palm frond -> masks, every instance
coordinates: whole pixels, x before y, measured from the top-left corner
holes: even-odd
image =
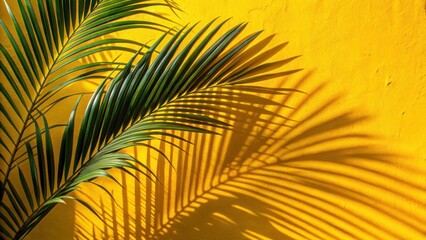
[[[105,77],[105,74],[115,68],[111,65],[126,65],[109,61],[93,63],[89,62],[84,63],[83,59],[96,54],[114,51],[124,51],[133,52],[146,45],[123,38],[100,39],[109,34],[133,28],[142,28],[163,31],[169,28],[162,24],[158,20],[171,23],[169,19],[159,14],[146,10],[153,7],[176,8],[166,1],[142,1],[126,0],[122,1],[108,0],[83,0],[69,1],[55,0],[41,1],[19,0],[13,5],[9,5],[7,1],[3,2],[1,6],[8,13],[9,19],[1,17],[0,22],[1,33],[3,37],[0,46],[0,68],[2,81],[0,87],[2,101],[0,109],[2,120],[0,126],[1,142],[1,153],[0,158],[2,163],[0,197],[3,203],[5,191],[10,191],[10,176],[18,164],[22,162],[22,157],[27,149],[26,143],[29,136],[36,136],[37,128],[32,128],[34,121],[39,119],[61,101],[81,93],[75,92],[64,93],[64,89],[71,84],[85,80],[98,80]],[[151,20],[126,20],[126,18],[137,14],[143,14],[149,16]],[[49,161],[53,158],[50,147],[46,156],[49,160],[46,165],[51,173],[55,166]],[[75,63],[80,63],[79,67],[73,67]]]

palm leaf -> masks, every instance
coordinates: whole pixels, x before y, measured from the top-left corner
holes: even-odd
[[[4,18],[0,19],[0,26],[3,38],[0,47],[0,55],[2,59],[0,63],[1,79],[0,89],[2,101],[0,109],[2,117],[0,132],[2,136],[0,160],[2,164],[1,178],[0,199],[4,200],[4,194],[9,188],[10,177],[13,171],[22,161],[21,157],[27,149],[26,142],[29,136],[41,136],[35,132],[44,130],[31,127],[35,119],[39,119],[62,100],[75,96],[75,92],[63,93],[63,89],[73,83],[80,81],[94,80],[105,77],[105,73],[111,71],[113,62],[81,63],[84,58],[97,54],[109,51],[128,51],[132,52],[144,46],[138,42],[120,38],[98,40],[106,35],[132,28],[142,28],[163,31],[168,28],[156,22],[160,20],[165,22],[169,20],[163,16],[146,10],[152,7],[176,8],[168,2],[154,1],[141,1],[127,0],[123,1],[107,0],[89,0],[67,1],[52,0],[42,1],[18,0],[15,5],[16,11],[5,0],[1,6],[8,13],[9,19]],[[54,166],[51,140],[46,136],[46,166],[50,179],[39,178],[41,186],[46,187],[43,183],[49,181],[49,187],[52,192],[54,185],[53,176]],[[150,16],[152,20],[148,21],[129,21],[124,19],[135,14],[144,14]],[[79,67],[72,68],[75,63],[80,63]],[[41,195],[45,196],[47,192],[43,191]],[[59,98],[58,92],[62,93]]]

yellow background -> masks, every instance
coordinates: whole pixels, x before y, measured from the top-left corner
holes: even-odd
[[[113,172],[122,182],[126,191],[109,180],[98,180],[113,191],[114,200],[88,184],[79,196],[93,199],[96,208],[106,221],[102,222],[81,206],[70,203],[66,206],[59,206],[30,234],[29,239],[127,239],[150,237],[184,239],[282,239],[286,238],[305,239],[426,239],[426,88],[426,5],[424,1],[383,0],[379,1],[362,0],[314,1],[296,0],[198,1],[178,1],[183,11],[177,21],[182,24],[198,22],[205,23],[218,16],[222,19],[232,17],[228,26],[242,22],[249,22],[246,33],[264,30],[263,37],[276,33],[271,46],[289,41],[289,45],[275,59],[303,55],[284,69],[304,68],[304,70],[288,78],[268,82],[269,86],[296,87],[306,93],[274,98],[275,100],[290,105],[294,110],[271,108],[284,115],[291,115],[293,128],[265,129],[241,124],[239,133],[225,133],[223,137],[194,135],[188,136],[195,142],[194,146],[186,146],[190,156],[163,147],[171,156],[175,167],[189,161],[187,166],[201,180],[197,182],[189,173],[185,176],[194,182],[195,187],[184,187],[178,177],[180,169],[174,170],[154,153],[139,148],[137,153],[141,159],[151,157],[149,164],[155,169],[163,185],[155,184],[141,177],[141,183],[118,172]],[[242,168],[258,167],[253,159],[258,157],[272,163],[271,167],[228,181],[235,173],[224,171],[224,185],[213,181],[214,187],[197,186],[215,174],[203,170],[209,167],[210,162],[243,161]],[[274,141],[257,142],[262,137],[248,137],[247,132],[274,138]],[[136,32],[126,33],[135,39],[150,40]],[[177,198],[177,191],[186,192]],[[274,117],[271,122],[283,121]],[[274,165],[274,161],[284,162]],[[271,152],[275,157],[268,157]]]

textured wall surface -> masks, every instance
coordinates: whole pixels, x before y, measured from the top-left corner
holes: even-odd
[[[91,186],[84,186],[84,192],[97,203],[101,215],[107,220],[104,224],[81,206],[60,206],[30,235],[29,239],[65,239],[63,229],[75,229],[68,239],[125,239],[129,238],[202,239],[426,239],[426,110],[426,13],[424,1],[383,0],[379,1],[359,0],[316,1],[312,0],[260,0],[238,1],[225,0],[207,1],[178,1],[184,13],[180,13],[179,23],[207,22],[219,16],[223,19],[231,17],[228,26],[242,22],[249,22],[247,33],[264,29],[262,36],[276,34],[270,46],[289,41],[288,46],[275,59],[303,55],[285,68],[305,68],[289,78],[267,82],[270,86],[295,87],[306,93],[275,99],[291,106],[293,110],[276,110],[294,119],[290,128],[277,128],[272,131],[241,126],[242,131],[238,134],[225,133],[222,137],[190,136],[196,142],[189,150],[189,157],[170,150],[177,170],[155,161],[148,162],[166,184],[162,187],[146,180],[139,183],[116,172],[128,191],[107,180],[99,181],[114,189],[114,202],[105,194],[92,192]],[[255,168],[250,172],[242,170],[234,175],[230,169],[225,169],[215,180],[207,170],[211,164],[234,161],[243,163],[238,166]],[[186,186],[179,169],[182,159],[189,163],[185,167],[193,171],[198,180],[187,180],[194,185]],[[269,165],[261,168],[254,164],[256,159],[264,159]],[[152,153],[137,149],[139,155],[158,158]],[[274,141],[258,142],[263,137],[273,137]],[[257,134],[253,139],[245,135],[245,131]]]
[[[425,88],[425,42],[426,14],[424,1],[297,1],[267,0],[265,1],[217,1],[210,3],[196,3],[189,1],[182,3],[182,7],[187,13],[190,23],[200,19],[210,19],[218,16],[231,17],[234,22],[248,21],[250,30],[264,29],[266,34],[277,33],[276,42],[289,41],[288,51],[289,55],[303,55],[296,64],[307,70],[314,70],[314,75],[310,81],[314,83],[329,81],[331,93],[345,92],[348,105],[361,106],[365,111],[374,115],[377,120],[372,128],[392,138],[393,147],[403,147],[425,158],[425,133],[422,127],[425,122],[426,109]]]

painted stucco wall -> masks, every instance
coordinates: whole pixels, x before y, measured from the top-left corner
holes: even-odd
[[[149,182],[138,183],[129,177],[120,177],[120,173],[115,173],[124,182],[127,193],[122,188],[107,180],[99,181],[114,189],[115,203],[108,195],[93,191],[90,185],[83,192],[98,202],[100,211],[107,220],[104,224],[80,206],[60,206],[30,235],[29,239],[64,239],[69,238],[120,239],[155,235],[181,239],[282,239],[286,237],[300,239],[426,239],[426,64],[426,1],[387,0],[375,1],[366,0],[310,1],[289,0],[205,1],[178,1],[184,13],[180,13],[179,23],[207,22],[220,15],[221,19],[232,17],[228,26],[241,22],[249,22],[247,32],[264,30],[263,36],[276,34],[270,46],[289,41],[288,47],[274,59],[303,55],[285,68],[303,68],[304,70],[288,78],[268,82],[269,86],[296,87],[306,93],[291,95],[289,99],[277,98],[295,109],[294,113],[287,110],[278,110],[283,115],[290,115],[296,122],[291,130],[281,128],[270,134],[280,145],[273,142],[264,143],[255,153],[246,154],[240,148],[244,133],[238,135],[225,134],[222,138],[191,136],[196,143],[190,150],[190,156],[175,154],[175,158],[183,158],[189,161],[204,161],[198,168],[208,168],[206,161],[213,158],[250,158],[273,151],[283,163],[224,186],[215,186],[207,192],[198,191],[182,203],[186,208],[169,204],[176,199],[174,186],[178,181],[179,170],[173,171],[168,165],[159,166],[151,162],[165,182],[171,181],[169,186],[159,186]],[[160,222],[166,226],[159,233],[151,227]],[[211,143],[210,151],[205,151],[206,143]],[[140,150],[139,155],[149,154]],[[163,211],[165,205],[170,211]],[[228,146],[221,145],[219,139]]]
[[[209,3],[202,1],[187,1],[181,4],[190,22],[200,19],[208,20],[218,16],[231,17],[234,22],[248,21],[250,30],[264,29],[266,34],[277,33],[276,42],[289,41],[288,55],[302,55],[296,65],[314,73],[309,82],[316,83],[327,81],[330,88],[330,93],[345,93],[346,97],[344,104],[361,107],[367,112],[374,115],[377,121],[368,130],[374,129],[392,138],[392,147],[405,149],[425,157],[425,133],[421,126],[425,124],[426,109],[425,90],[425,45],[426,13],[424,1],[290,1],[267,0],[263,1],[216,1]]]

